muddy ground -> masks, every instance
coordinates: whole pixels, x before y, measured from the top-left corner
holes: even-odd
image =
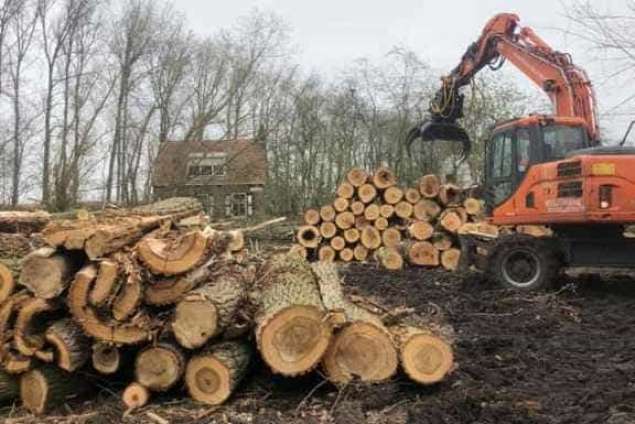
[[[152,413],[172,423],[335,423],[339,424],[370,423],[383,424],[426,423],[442,424],[459,423],[605,423],[618,424],[635,423],[635,281],[602,281],[596,278],[565,278],[561,287],[547,293],[521,294],[501,289],[476,274],[459,275],[437,271],[407,270],[395,273],[378,270],[374,266],[352,265],[345,269],[347,291],[373,297],[391,306],[408,305],[420,313],[427,313],[439,306],[457,333],[456,356],[459,367],[449,380],[438,386],[428,388],[415,385],[401,377],[386,384],[368,387],[352,384],[340,390],[327,383],[317,374],[298,380],[289,380],[273,377],[261,367],[226,406],[217,409],[200,407],[181,397],[170,394],[155,400],[153,405],[124,418],[117,397],[118,386],[103,387],[98,399],[90,402],[73,402],[62,407],[48,422],[131,423],[153,423]],[[47,422],[23,415],[19,408],[3,410],[8,422]]]

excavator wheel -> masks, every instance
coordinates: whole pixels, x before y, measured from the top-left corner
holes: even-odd
[[[517,290],[528,291],[546,289],[552,286],[561,269],[560,256],[555,248],[547,241],[534,237],[522,234],[513,234],[501,238],[493,251],[489,264],[488,271],[493,278],[505,287]]]

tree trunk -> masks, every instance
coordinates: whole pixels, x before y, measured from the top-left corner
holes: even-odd
[[[56,354],[57,365],[62,369],[69,372],[73,372],[83,366],[87,361],[89,357],[90,340],[84,334],[78,324],[69,318],[65,318],[53,323],[45,332],[45,340],[55,348]]]
[[[371,226],[366,226],[368,227],[363,228],[361,232],[360,238],[361,244],[369,250],[374,250],[380,247],[382,242],[381,235],[377,229]]]
[[[137,244],[137,250],[139,257],[149,270],[154,273],[167,276],[179,274],[189,271],[202,261],[207,251],[208,239],[202,232],[196,231],[184,235],[175,240],[146,237]]]
[[[355,223],[355,217],[352,213],[348,211],[344,211],[336,215],[335,222],[336,225],[339,229],[346,230],[353,227]]]
[[[101,342],[93,344],[92,349],[91,360],[93,368],[101,374],[108,375],[114,374],[120,369],[121,363],[121,354],[118,348],[114,345]]]
[[[9,298],[13,292],[15,287],[15,282],[11,270],[2,263],[0,263],[0,303],[2,303]]]
[[[247,373],[251,361],[252,349],[246,342],[225,342],[212,346],[204,352],[192,357],[188,363],[185,375],[185,384],[192,399],[210,405],[220,405],[226,401]]]
[[[347,174],[346,180],[354,187],[359,187],[364,184],[368,181],[368,174],[364,170],[357,168],[352,168]]]
[[[431,174],[421,177],[419,184],[419,191],[423,197],[430,199],[437,197],[439,193],[441,185],[439,179],[436,175]]]
[[[275,373],[291,376],[305,374],[317,366],[329,344],[332,332],[331,326],[325,319],[326,315],[316,281],[309,264],[304,260],[296,256],[278,256],[268,261],[261,272],[261,290],[259,294],[260,305],[256,320],[256,338],[259,350],[263,359]]]
[[[321,219],[319,211],[315,209],[307,209],[304,213],[304,223],[307,225],[315,226],[319,224]]]
[[[442,381],[452,370],[454,366],[453,351],[450,343],[426,328],[420,328],[409,326],[398,326],[390,328],[398,347],[401,365],[407,375],[413,380],[421,384],[433,384]]]
[[[29,371],[21,376],[20,381],[20,396],[23,404],[29,411],[35,415],[42,415],[52,408],[61,406],[68,398],[80,395],[86,392],[86,386],[85,379],[81,379],[75,374],[68,373],[52,366],[46,366]]]
[[[19,279],[19,283],[24,286],[37,297],[44,299],[51,299],[57,297],[65,290],[74,274],[78,269],[80,264],[80,260],[77,255],[59,252],[52,248],[45,247],[37,250],[31,253],[24,258]]]
[[[166,342],[162,342],[154,346],[150,346],[140,351],[136,358],[135,365],[135,378],[137,382],[152,391],[165,391],[176,385],[183,375],[185,368],[186,359],[182,351],[176,344]]]
[[[134,410],[140,408],[144,406],[149,402],[151,395],[149,390],[145,387],[137,382],[133,382],[127,386],[124,390],[122,394],[122,400],[128,411],[129,410]]]
[[[78,272],[74,280],[69,289],[67,300],[69,309],[75,320],[83,329],[86,334],[101,341],[119,344],[138,344],[151,339],[152,334],[148,320],[140,316],[132,323],[123,323],[102,321],[96,310],[89,304],[88,299],[89,293],[96,276],[96,269],[94,265],[88,265]]]
[[[346,199],[350,199],[354,196],[355,192],[355,187],[351,184],[348,182],[343,182],[338,187],[336,192],[338,197]]]
[[[396,248],[388,247],[382,247],[375,252],[376,257],[383,267],[389,270],[399,270],[403,268],[404,261],[402,256]]]
[[[452,248],[441,252],[441,263],[443,267],[447,270],[454,271],[458,269],[461,253],[461,249]]]
[[[210,282],[188,293],[176,306],[171,324],[171,328],[178,343],[186,349],[196,349],[206,344],[209,340],[234,324],[237,319],[238,308],[242,304],[246,294],[245,287],[242,276],[236,271],[230,269],[212,278]]]
[[[29,234],[40,232],[49,222],[51,218],[50,214],[43,211],[33,212],[11,211],[7,211],[3,212],[0,212],[0,233],[19,233],[28,235]]]
[[[325,307],[332,311],[343,311],[345,318],[344,328],[335,335],[323,360],[323,364],[328,380],[337,383],[346,383],[357,377],[364,382],[376,382],[383,381],[391,377],[396,373],[398,364],[397,353],[394,347],[389,333],[379,318],[366,310],[348,301],[343,294],[339,277],[334,264],[314,263],[313,270],[317,276],[321,294]]]
[[[376,187],[371,184],[366,183],[357,188],[357,195],[359,199],[362,203],[369,204],[375,199],[377,195],[377,191]]]
[[[114,296],[115,288],[118,278],[119,267],[115,261],[109,260],[102,260],[99,264],[99,271],[93,288],[90,292],[89,297],[90,303],[95,306],[101,306]]]
[[[407,252],[408,261],[414,265],[435,267],[439,265],[439,252],[430,242],[424,241],[419,241],[421,242],[407,243],[405,251]]]
[[[52,301],[39,298],[33,298],[24,302],[21,306],[18,312],[14,327],[14,344],[17,351],[26,356],[33,356],[36,352],[44,347],[45,343],[44,333],[46,324],[54,311],[60,306]]]
[[[320,231],[314,226],[308,226],[304,225],[298,229],[296,238],[299,244],[309,249],[317,248],[321,240]]]
[[[414,209],[413,205],[405,201],[402,201],[395,205],[395,215],[405,220],[409,219],[413,214],[414,213]]]
[[[11,403],[20,396],[19,384],[16,378],[12,375],[4,371],[0,371],[0,403],[2,404]]]
[[[397,181],[397,177],[389,168],[385,167],[379,167],[375,172],[372,178],[373,185],[380,190],[384,190],[390,187],[395,185]]]
[[[408,233],[412,239],[416,240],[421,241],[429,240],[432,236],[434,232],[434,227],[426,221],[413,221],[408,227]]]

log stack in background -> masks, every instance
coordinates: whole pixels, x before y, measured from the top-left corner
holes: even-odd
[[[53,220],[42,229],[43,246],[22,254],[18,271],[0,267],[0,401],[20,400],[29,411],[40,415],[72,398],[89,396],[91,386],[102,386],[112,380],[129,381],[120,394],[126,408],[141,408],[158,392],[188,393],[193,400],[212,405],[222,404],[235,391],[254,363],[264,363],[274,373],[289,377],[301,376],[321,367],[329,380],[337,384],[356,378],[369,382],[381,382],[393,376],[401,363],[407,376],[425,385],[440,381],[453,369],[451,340],[430,326],[399,323],[399,331],[380,314],[353,303],[344,296],[334,264],[323,262],[314,266],[295,252],[266,259],[247,255],[242,231],[218,231],[206,225],[206,219],[192,219],[202,212],[198,201],[180,198],[159,202],[147,207],[68,220]],[[356,216],[341,201],[332,219],[348,230],[355,229]],[[337,231],[341,234],[343,249],[369,234]],[[319,242],[322,236],[319,230],[307,229]],[[374,190],[388,183],[379,180],[371,186]],[[331,210],[317,211],[318,221]],[[349,248],[353,257],[360,254],[359,249]],[[382,231],[375,242],[383,245]],[[252,360],[256,353],[263,361]]]
[[[396,176],[389,168],[381,167],[371,174],[357,168],[350,170],[336,192],[337,196],[333,202],[318,209],[307,209],[304,214],[304,225],[297,229],[296,238],[297,244],[291,249],[312,260],[345,262],[375,260],[388,269],[394,270],[402,268],[406,263],[416,266],[437,267],[453,270],[457,268],[460,257],[457,235],[466,224],[478,224],[483,218],[483,203],[478,199],[470,196],[469,191],[452,184],[442,184],[436,175],[426,175],[421,177],[416,187],[400,187]]]

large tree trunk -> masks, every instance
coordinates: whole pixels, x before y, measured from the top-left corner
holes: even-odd
[[[226,401],[246,374],[251,360],[252,350],[248,344],[243,342],[224,342],[210,347],[208,350],[191,358],[187,365],[185,376],[185,384],[190,395],[195,401],[201,402],[211,405],[219,405]]]
[[[37,297],[44,299],[51,299],[56,297],[62,293],[68,285],[72,277],[81,264],[81,260],[80,255],[72,254],[65,252],[59,252],[52,248],[44,247],[31,253],[24,258],[19,279],[19,283],[27,288]]]
[[[328,346],[331,338],[331,326],[325,321],[326,313],[323,307],[317,283],[308,263],[297,255],[288,255],[272,258],[261,271],[261,290],[258,296],[260,303],[259,311],[256,317],[256,338],[261,356],[274,372],[289,376],[301,375],[310,371],[317,366]]]
[[[348,301],[342,292],[341,283],[334,264],[314,263],[313,269],[318,278],[321,294],[325,307],[332,311],[343,311],[346,319],[342,329],[335,335],[323,360],[323,365],[328,379],[336,383],[345,383],[357,378],[365,382],[376,382],[385,380],[391,377],[396,373],[398,363],[397,354],[389,332],[378,317],[366,310]]]
[[[217,274],[206,284],[188,293],[176,306],[171,326],[175,338],[180,345],[188,349],[193,349],[201,347],[209,340],[234,324],[237,319],[237,312],[246,295],[245,287],[242,276],[236,271],[229,269]]]

